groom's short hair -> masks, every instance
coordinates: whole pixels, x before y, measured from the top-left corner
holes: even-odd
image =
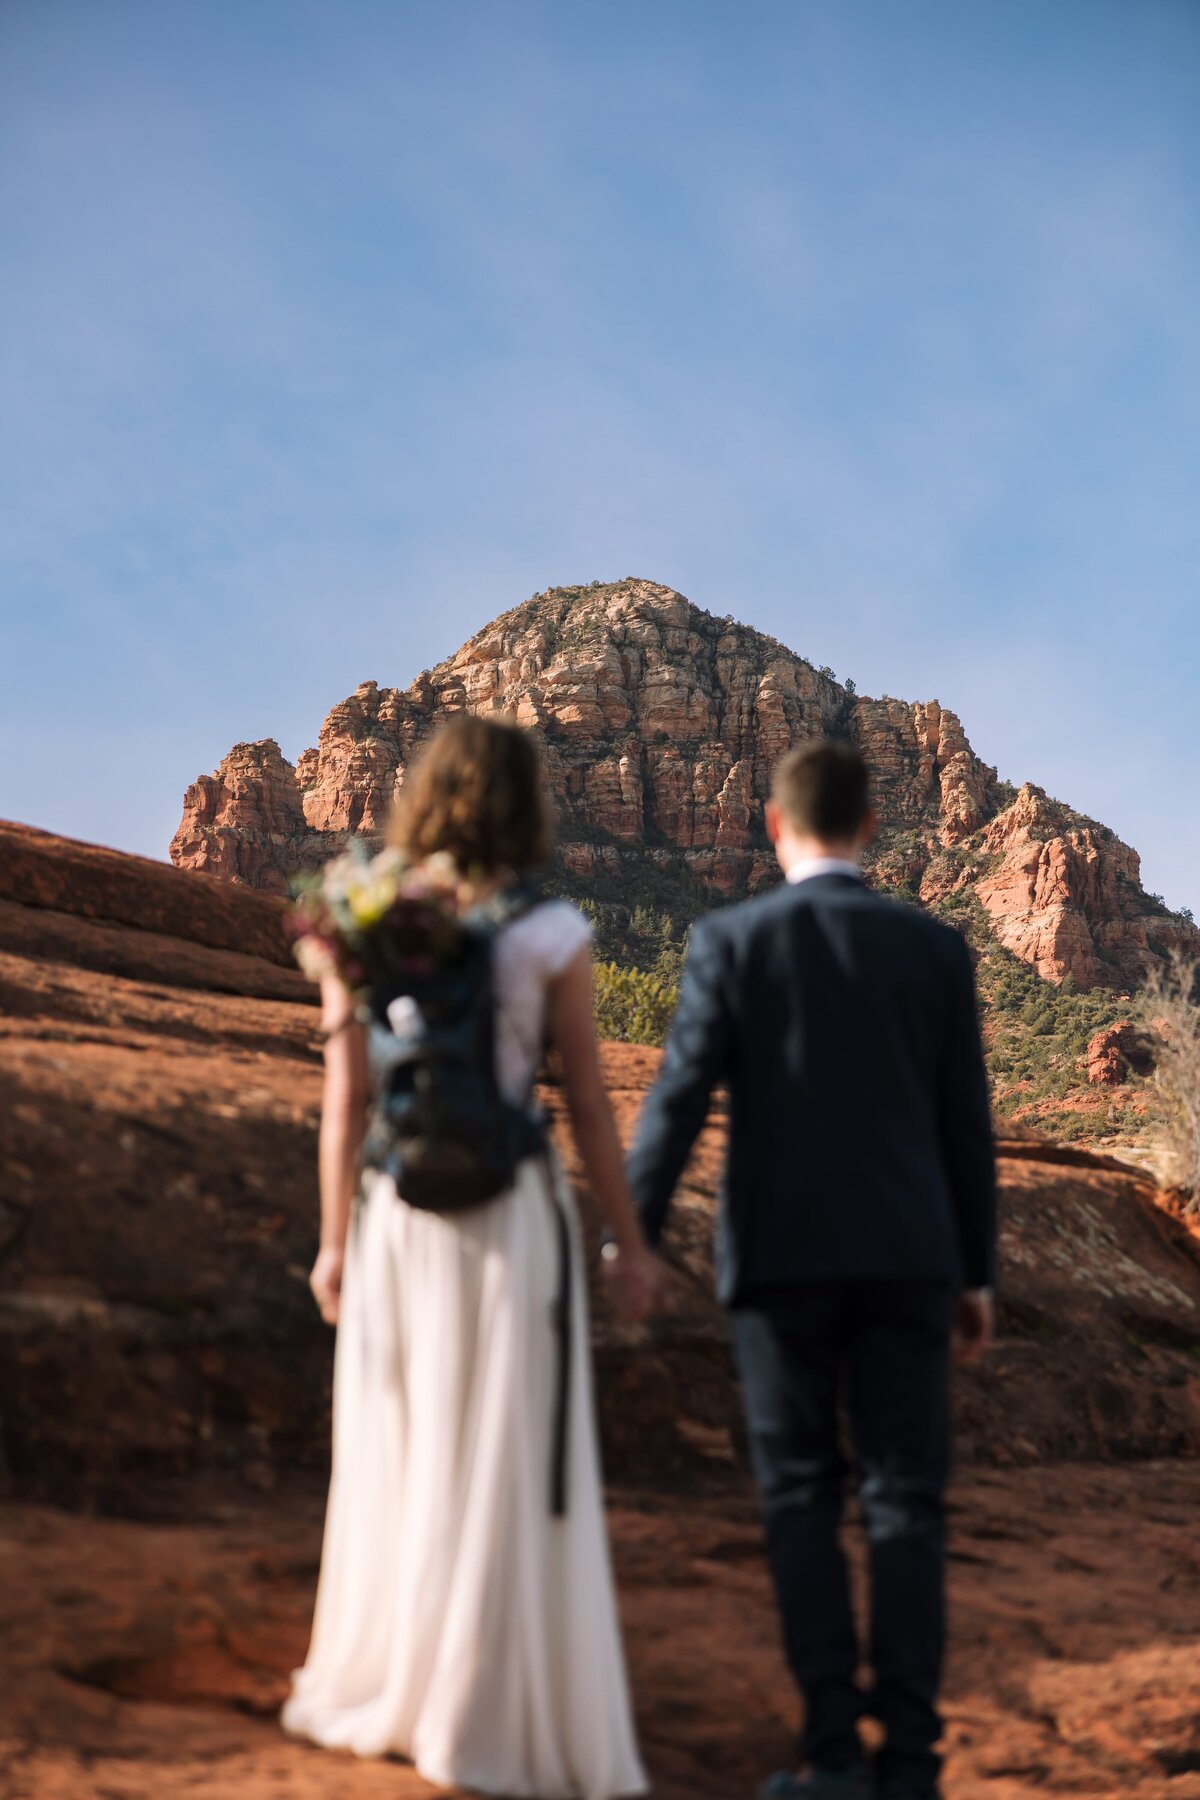
[[[871,810],[869,770],[859,750],[846,740],[814,739],[795,748],[775,767],[772,796],[795,831],[825,842],[843,842],[855,837]]]

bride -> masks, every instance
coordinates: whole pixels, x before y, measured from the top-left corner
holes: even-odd
[[[586,1295],[574,1207],[560,1172],[543,1154],[524,1158],[502,1197],[458,1211],[420,1210],[404,1201],[389,1173],[358,1174],[373,1085],[358,993],[329,971],[322,979],[326,1069],[320,1140],[321,1242],[310,1283],[325,1320],[336,1324],[332,1477],[310,1650],[282,1713],[285,1730],[363,1756],[402,1755],[434,1784],[539,1800],[603,1800],[647,1791],[633,1729],[607,1542],[587,1354]],[[593,1024],[590,926],[571,904],[553,899],[516,911],[494,936],[495,1072],[504,1101],[526,1103],[547,1038],[557,1050],[574,1137],[611,1240],[606,1264],[627,1317],[645,1317],[662,1295],[664,1270],[645,1245],[628,1195],[618,1140],[601,1077]],[[501,896],[547,858],[548,814],[533,742],[514,725],[463,716],[441,730],[405,784],[392,836],[407,865],[452,864],[461,910]],[[561,1273],[557,1221],[566,1220],[575,1355],[563,1365],[553,1309]],[[557,1428],[559,1464],[556,1505],[549,1489]]]

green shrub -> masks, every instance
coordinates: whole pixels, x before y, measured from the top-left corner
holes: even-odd
[[[595,967],[595,1015],[598,1034],[602,1039],[659,1046],[664,1043],[678,997],[678,990],[652,974],[636,968],[623,968],[612,962],[600,962]]]
[[[583,912],[593,927],[595,958],[653,975],[667,987],[677,987],[685,957],[688,928],[694,919],[711,910],[716,898],[695,886],[660,876],[648,880],[644,871],[624,870],[614,882],[606,878],[593,884],[602,891],[589,894],[586,883],[559,870],[545,885],[548,892],[568,898]]]

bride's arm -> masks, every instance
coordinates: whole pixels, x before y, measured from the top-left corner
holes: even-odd
[[[340,982],[330,978],[322,982],[322,1026],[326,1035],[324,1052],[325,1068],[318,1152],[321,1224],[319,1253],[309,1281],[325,1321],[336,1323],[346,1234],[351,1204],[357,1186],[367,1098],[367,1069],[365,1033],[355,1019],[353,998]]]
[[[548,1021],[551,1040],[559,1055],[571,1127],[586,1174],[616,1253],[611,1266],[624,1312],[637,1317],[643,1316],[663,1297],[669,1274],[649,1249],[634,1209],[624,1167],[624,1159],[600,1065],[593,1013],[593,977],[590,951],[586,947],[577,953],[548,989]]]

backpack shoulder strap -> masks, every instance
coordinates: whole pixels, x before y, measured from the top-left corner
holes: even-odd
[[[503,927],[514,922],[545,902],[546,895],[531,882],[517,880],[468,911],[463,919],[488,936],[493,936]]]

